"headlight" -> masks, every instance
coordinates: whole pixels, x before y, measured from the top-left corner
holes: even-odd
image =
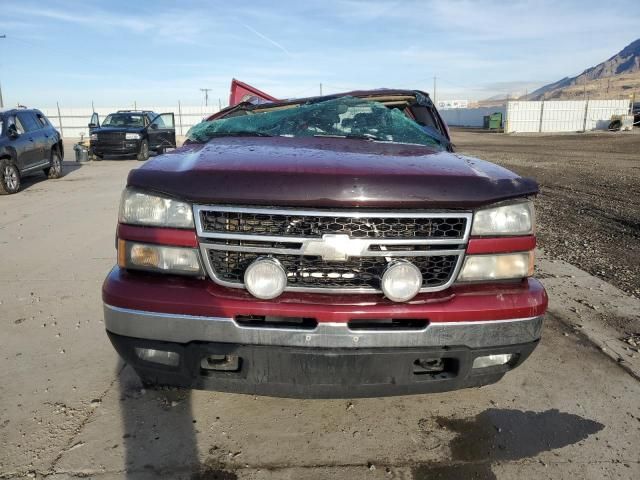
[[[119,222],[126,224],[180,228],[194,228],[193,215],[191,205],[187,203],[159,196],[144,193],[129,189],[125,189],[122,195],[119,214]]]
[[[525,202],[509,204],[475,211],[471,235],[481,236],[504,235],[528,235],[534,233],[535,217],[533,204],[530,200]]]
[[[192,248],[172,247],[157,245],[131,242],[119,239],[118,244],[118,265],[123,268],[189,275],[202,276],[202,271],[199,259],[198,251]]]
[[[90,141],[97,141],[98,139],[98,135],[96,133],[92,133],[91,135],[90,133]]]
[[[126,133],[125,135],[125,139],[128,140],[139,140],[141,137],[142,136],[138,133]]]
[[[507,254],[483,255],[468,255],[465,259],[463,266],[458,277],[458,281],[462,282],[479,281],[513,279],[519,279],[531,276],[533,274],[534,260],[534,255],[533,251]]]

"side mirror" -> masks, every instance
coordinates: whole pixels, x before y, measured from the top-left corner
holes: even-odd
[[[89,123],[88,126],[89,129],[94,129],[98,127],[97,124],[93,123]]]
[[[19,134],[15,125],[9,125],[7,131],[7,136],[12,139],[15,139],[19,137]]]
[[[149,128],[154,130],[158,129],[158,125],[156,124],[151,124]]]

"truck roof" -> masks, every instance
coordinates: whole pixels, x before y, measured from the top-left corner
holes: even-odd
[[[257,110],[289,105],[293,104],[312,103],[344,97],[348,96],[365,99],[370,99],[379,101],[385,97],[401,97],[414,98],[418,95],[422,95],[431,101],[428,93],[418,90],[379,88],[381,89],[361,90],[356,90],[328,95],[286,99],[263,103],[253,105],[247,102],[237,104],[223,109],[207,118],[206,120],[213,120],[222,117],[232,110],[239,108],[248,108]]]

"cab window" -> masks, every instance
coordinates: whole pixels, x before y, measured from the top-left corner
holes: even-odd
[[[21,112],[17,114],[17,120],[21,123],[24,130],[26,132],[34,131],[42,128],[41,124],[37,120],[33,114],[29,112]]]
[[[43,114],[37,113],[35,114],[38,124],[42,127],[46,127],[50,124],[49,123],[47,119]]]
[[[12,125],[15,125],[17,133],[21,135],[25,133],[25,129],[24,127],[18,118],[14,116],[12,116],[8,118],[7,123],[7,128]]]
[[[159,128],[165,128],[166,125],[165,124],[162,118],[162,116],[158,116],[154,119],[153,124]]]

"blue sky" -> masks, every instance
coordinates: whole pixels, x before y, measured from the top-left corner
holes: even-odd
[[[133,104],[174,105],[179,99],[184,104],[199,105],[203,100],[200,88],[211,88],[210,99],[227,101],[230,80],[233,76],[280,97],[317,95],[321,82],[326,93],[358,88],[405,87],[432,91],[433,75],[438,76],[437,99],[480,99],[503,93],[518,93],[579,72],[611,56],[640,36],[640,1],[550,1],[450,1],[442,0],[404,1],[314,0],[270,2],[234,1],[94,1],[76,2],[61,0],[33,1],[0,0],[0,33],[8,36],[0,41],[0,77],[5,103],[45,107],[59,104],[69,107]]]

